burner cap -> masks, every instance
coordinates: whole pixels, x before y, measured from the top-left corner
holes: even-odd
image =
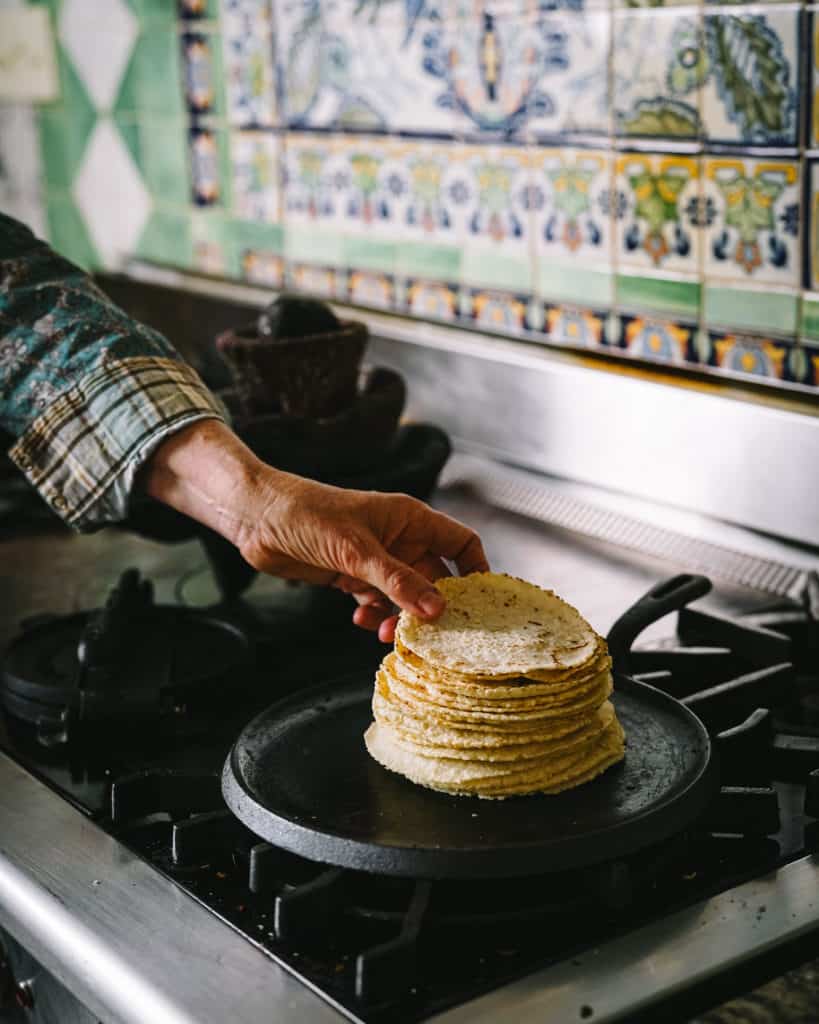
[[[236,626],[194,609],[154,604],[152,583],[132,569],[124,573],[102,609],[60,617],[50,617],[33,622],[13,640],[7,650],[0,671],[0,694],[9,713],[33,723],[65,721],[66,713],[83,722],[161,714],[191,692],[200,692],[247,662],[249,646],[246,636]]]

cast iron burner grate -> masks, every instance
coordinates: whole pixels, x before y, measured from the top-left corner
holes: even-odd
[[[738,621],[684,608],[679,614],[677,640],[660,648],[632,650],[629,670],[683,700],[702,717],[716,741],[723,787],[698,824],[683,835],[630,856],[580,871],[491,883],[395,879],[315,864],[260,841],[224,808],[216,775],[145,772],[117,779],[111,790],[111,831],[261,948],[320,989],[329,1000],[361,1021],[418,1020],[549,963],[568,958],[591,945],[766,872],[808,850],[819,850],[819,812],[819,738],[798,723],[807,698],[819,697],[819,679],[808,671],[818,628],[809,613],[790,609]]]

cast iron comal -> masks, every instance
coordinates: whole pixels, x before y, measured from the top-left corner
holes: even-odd
[[[378,765],[367,753],[362,737],[371,719],[372,678],[367,677],[303,691],[272,706],[246,726],[225,763],[222,787],[227,806],[254,832],[271,843],[309,859],[382,874],[434,878],[481,878],[521,876],[578,867],[629,853],[681,831],[699,815],[719,785],[708,734],[701,721],[676,699],[626,674],[629,645],[644,627],[708,592],[711,583],[703,576],[678,576],[653,588],[614,625],[608,637],[615,668],[614,702],[628,740],[625,761],[590,783],[558,795],[536,795],[497,801],[444,795],[418,786]]]

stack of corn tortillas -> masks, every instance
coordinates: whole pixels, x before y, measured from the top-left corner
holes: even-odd
[[[399,619],[394,650],[384,659],[377,674],[373,702],[374,721],[365,734],[366,747],[377,762],[417,783],[444,792],[494,798],[537,792],[556,793],[590,780],[624,757],[624,735],[609,699],[612,689],[611,661],[605,643],[577,611],[550,592],[511,577],[487,572],[441,580],[437,585],[448,602],[440,619],[430,624],[403,612]]]

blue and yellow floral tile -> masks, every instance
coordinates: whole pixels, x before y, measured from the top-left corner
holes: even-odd
[[[545,300],[551,301],[610,306],[612,302],[612,155],[604,151],[587,149],[539,148],[532,152],[533,174],[527,201],[533,213],[533,227],[537,248],[537,290]]]
[[[195,124],[189,131],[189,159],[192,199],[196,206],[211,206],[219,204],[224,201],[225,187],[222,150],[224,145],[223,133]]]
[[[819,388],[819,343],[805,340],[792,350],[789,359],[792,380],[796,383],[811,388]]]
[[[707,63],[702,41],[702,20],[697,6],[662,9],[617,11],[614,16],[613,49],[613,89],[614,129],[621,136],[695,141],[701,136],[701,90]]]
[[[647,315],[625,316],[620,317],[620,331],[617,345],[631,356],[678,365],[699,361],[695,344],[697,329],[695,324]]]
[[[711,332],[712,350],[711,365],[724,372],[760,379],[795,382],[794,369],[799,369],[798,349],[794,342],[734,332]]]
[[[707,13],[704,19],[703,105],[702,114],[705,138],[708,142],[748,146],[797,146],[799,141],[800,39],[801,8],[794,5],[777,5],[756,9],[751,13],[727,12]]]
[[[563,304],[549,304],[545,309],[545,317],[541,331],[546,340],[554,344],[583,348],[595,349],[605,344],[605,331],[608,314],[605,310],[593,309],[581,305]]]
[[[285,266],[285,282],[289,288],[323,298],[344,301],[347,297],[347,273],[336,267],[288,261]]]
[[[458,296],[459,290],[457,284],[441,282],[420,278],[405,279],[401,293],[401,311],[422,319],[449,323],[457,321],[459,315]]]
[[[616,258],[618,266],[632,272],[641,271],[646,273],[669,272],[697,277],[700,273],[702,241],[707,214],[702,202],[701,175],[701,159],[696,156],[640,152],[618,153],[612,208],[615,230]]]
[[[281,254],[261,249],[248,249],[243,250],[240,257],[242,277],[247,283],[273,289],[280,289],[284,286],[285,276],[284,259]]]
[[[511,292],[493,288],[479,289],[462,288],[459,295],[459,318],[482,330],[513,335],[527,335],[534,331],[541,331],[543,324],[543,307],[532,295],[521,292]]]
[[[392,310],[396,304],[396,281],[392,275],[367,271],[351,270],[348,276],[348,287],[347,300],[352,304],[380,310]]]
[[[207,115],[219,115],[223,112],[222,91],[221,87],[222,77],[219,36],[214,33],[193,31],[184,33],[181,37],[183,85],[185,98],[189,112],[195,116]]]
[[[256,222],[277,223],[281,221],[280,158],[279,137],[269,131],[239,131],[231,133],[232,207],[235,216],[241,219]]]
[[[801,184],[799,161],[779,158],[764,158],[738,154],[734,156],[707,156],[705,160],[704,203],[706,245],[704,271],[707,280],[730,280],[797,288],[801,282],[800,213]]]
[[[277,122],[275,96],[273,27],[271,9],[267,0],[222,0],[222,34],[227,118],[231,126],[273,128]]]

